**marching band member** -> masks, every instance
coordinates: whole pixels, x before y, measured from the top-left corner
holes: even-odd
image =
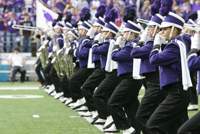
[[[78,45],[77,38],[78,40],[78,35],[77,31],[72,29],[72,31],[71,29],[68,33],[67,31],[67,36],[68,40],[70,43],[71,50],[72,49],[74,49],[74,51],[77,49]],[[64,89],[65,87],[64,91],[64,95],[66,98],[66,100],[65,105],[69,106],[73,106],[71,105],[73,102],[72,97],[69,87],[69,78],[67,78],[67,82],[64,82],[62,86],[63,86]],[[76,57],[72,54],[70,55],[73,61],[74,67],[74,71],[75,73],[78,69],[79,71],[79,62],[78,62]],[[66,47],[65,53],[68,54],[68,50]]]
[[[66,73],[67,72],[63,72],[63,74],[60,80],[62,91],[64,92],[63,97],[60,97],[59,100],[63,103],[67,100],[68,92],[65,92],[69,90],[69,86],[67,86],[68,84],[68,79]],[[65,20],[65,22],[66,22],[64,27],[63,30],[64,46],[62,50],[63,54],[65,51],[68,43],[69,44],[70,44],[68,39],[67,38],[67,33],[72,29],[73,29],[72,25],[69,23],[71,19],[70,16],[67,16]]]
[[[50,95],[51,93],[52,97],[53,95],[55,99],[59,99],[62,95],[63,97],[63,92],[61,88],[60,79],[58,76],[54,66],[52,66],[50,71],[49,74],[50,78],[52,82],[55,87],[55,91],[54,93],[51,89],[52,92],[49,92]],[[64,26],[61,22],[57,22],[57,23],[54,27],[56,35],[57,34],[55,38],[54,40],[53,38],[55,44],[53,44],[53,51],[56,56],[58,50],[63,48],[64,44],[63,36],[62,34],[62,30]],[[52,59],[51,63],[55,62]],[[58,42],[58,47],[57,45]]]
[[[191,80],[190,78],[188,66],[186,60],[186,50],[184,42],[180,34],[184,24],[184,19],[174,13],[170,12],[166,16],[164,20],[161,25],[162,31],[155,36],[153,49],[152,49],[149,60],[152,65],[160,67],[160,86],[165,93],[166,97],[163,102],[159,104],[157,108],[151,116],[147,123],[147,130],[149,134],[155,134],[168,133],[173,134],[177,133],[178,128],[188,119],[187,111],[187,107],[189,103],[190,99],[187,89],[192,86]],[[163,51],[160,51],[161,45],[167,41],[167,43]],[[163,3],[168,2],[167,0]],[[161,7],[162,9],[162,4]]]
[[[192,87],[188,89],[190,94],[191,105],[188,108],[189,111],[194,110],[198,110],[198,98],[196,89],[197,81],[197,71],[191,71],[190,69],[190,75],[192,82],[193,86]],[[192,35],[192,33],[193,35],[195,31],[195,27],[189,26],[184,26],[184,30],[182,31],[184,31],[182,37],[185,42],[187,51],[187,55],[190,52],[191,48],[191,39],[190,39]],[[195,25],[195,22],[192,20],[190,18],[187,24],[194,25]]]
[[[159,9],[160,5],[160,0],[156,0],[152,6],[151,9],[152,19],[147,23],[147,27],[141,36],[141,38],[138,44],[133,48],[131,52],[131,56],[134,58],[141,58],[140,70],[140,74],[146,78],[147,85],[147,89],[142,99],[136,115],[136,118],[143,133],[143,134],[147,134],[146,125],[147,122],[152,114],[161,102],[164,100],[165,96],[163,90],[160,90],[159,74],[159,70],[157,66],[151,65],[149,61],[149,56],[153,47],[153,45],[154,39],[157,33],[160,32],[160,26],[163,20],[163,17],[159,14],[158,13],[157,9]],[[145,111],[149,110],[148,111],[148,112]]]
[[[123,36],[119,36],[116,41],[115,45],[112,52],[112,60],[116,61],[118,64],[118,72],[117,74],[121,81],[112,94],[108,102],[109,110],[111,114],[117,129],[118,130],[124,130],[123,134],[140,134],[140,129],[135,117],[135,115],[139,106],[139,102],[138,97],[139,91],[142,85],[142,83],[141,79],[137,79],[133,78],[133,64],[137,64],[138,63],[133,63],[133,59],[130,54],[133,47],[134,46],[138,43],[139,37],[140,32],[142,28],[141,26],[132,21],[136,16],[136,11],[135,7],[134,7],[129,6],[124,10],[131,8],[134,12],[134,14],[131,14],[132,18],[131,20],[125,20],[126,24],[124,28],[123,29]],[[103,130],[106,132],[112,131],[112,125],[110,128]],[[127,14],[125,10],[125,15]],[[127,117],[125,115],[126,113]],[[125,43],[123,42],[126,41]]]
[[[105,71],[101,69],[100,54],[96,54],[91,52],[91,57],[93,57],[89,60],[88,61],[88,67],[89,65],[91,60],[94,65],[94,71],[85,82],[82,87],[82,92],[86,100],[86,106],[88,107],[83,107],[79,110],[87,110],[89,111],[80,116],[85,117],[92,116],[93,120],[95,118],[97,118],[98,114],[96,110],[96,108],[94,104],[93,97],[94,91],[97,86],[104,80],[105,76]],[[93,24],[94,28],[93,27],[89,29],[88,36],[84,39],[83,44],[84,46],[90,48],[91,50],[92,44],[94,41],[94,36],[101,32],[102,29],[105,24],[103,17],[105,13],[106,5],[102,5],[98,7],[96,15],[97,21]],[[78,109],[77,110],[78,112]]]
[[[79,108],[80,107],[85,103],[85,99],[82,94],[81,89],[81,87],[88,77],[92,74],[93,70],[88,68],[87,67],[88,60],[89,48],[83,46],[82,43],[83,39],[86,35],[89,29],[92,27],[90,23],[86,21],[85,20],[79,28],[79,36],[81,36],[81,38],[79,40],[79,45],[76,51],[75,52],[72,48],[69,52],[70,54],[74,54],[74,55],[79,61],[79,63],[80,69],[70,77],[69,82],[70,90],[72,97],[73,101],[77,101],[76,102],[72,108],[75,109]]]
[[[194,36],[191,37],[191,50],[188,55],[188,65],[190,70],[195,71],[199,71],[200,69],[200,59],[199,54],[200,54],[199,52],[200,46],[199,42],[200,44],[200,38],[199,33],[195,33]],[[200,112],[197,113],[197,114],[193,116],[190,120],[186,121],[180,128],[179,127],[178,134],[195,134],[200,133],[200,125],[199,121],[200,117]]]
[[[106,77],[101,83],[96,90],[93,96],[94,103],[98,112],[98,115],[100,117],[95,119],[90,123],[95,124],[104,124],[106,123],[106,119],[110,116],[110,114],[108,110],[108,100],[113,92],[115,88],[118,84],[119,83],[119,79],[117,76],[117,63],[111,59],[111,54],[115,41],[115,37],[118,32],[118,27],[114,24],[116,19],[117,19],[119,13],[116,9],[112,9],[106,17],[105,20],[106,24],[107,23],[102,30],[102,33],[97,35],[94,40],[92,48],[93,48],[93,53],[96,54],[100,54],[101,64],[101,69],[105,70],[106,74],[105,73]],[[116,133],[119,130],[115,130]]]

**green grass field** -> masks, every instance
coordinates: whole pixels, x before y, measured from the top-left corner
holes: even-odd
[[[23,99],[4,99],[0,98],[0,134],[102,134],[102,132],[92,125],[87,121],[83,118],[79,117],[79,114],[74,111],[70,108],[65,106],[58,100],[54,100],[54,98],[48,95],[42,90],[16,90],[15,88],[25,87],[29,88],[30,87],[39,87],[39,84],[35,82],[15,83],[6,83],[2,82],[0,85],[0,95],[40,95],[44,96],[43,98]],[[193,112],[188,112],[190,117],[197,113],[198,111]],[[140,90],[140,95],[144,95],[144,90]],[[3,88],[9,89],[7,88],[11,86],[11,90],[3,90]],[[33,115],[39,115],[39,118],[33,118]]]

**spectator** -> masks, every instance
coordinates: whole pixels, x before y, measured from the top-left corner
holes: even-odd
[[[125,6],[133,5],[131,4],[136,4],[136,0],[126,0],[125,4],[127,5]]]
[[[36,25],[36,5],[34,5],[34,6],[30,11],[30,20],[33,24],[34,28]]]
[[[28,52],[31,52],[31,38],[33,34],[33,31],[29,31],[20,29],[21,39],[21,45],[20,50],[21,52],[25,52],[25,48],[28,48]],[[20,24],[20,25],[27,26],[33,26],[31,21],[29,19],[29,15],[27,14],[25,14],[25,17],[23,22],[21,23]]]
[[[24,0],[14,0],[14,5],[16,14],[17,13],[22,12],[22,10],[24,7],[24,2],[25,4]]]
[[[13,11],[15,11],[14,8],[14,0],[5,0],[6,9],[9,11],[15,12]]]
[[[149,0],[145,0],[147,1],[144,1],[143,7],[141,8],[140,13],[140,18],[143,19],[148,20],[148,19],[150,15],[150,10],[147,8],[151,5],[150,4]]]
[[[65,14],[68,12],[70,12],[70,10],[72,6],[72,5],[71,1],[68,1],[66,5],[64,10],[63,11],[64,15]]]
[[[85,0],[79,0],[77,4],[76,11],[78,15],[79,15],[81,11],[84,7],[88,7],[89,9],[89,5],[87,1]]]
[[[1,57],[0,60],[0,66],[2,62],[2,61]]]
[[[78,20],[79,18],[80,17],[76,14],[75,9],[74,7],[71,7],[70,11],[72,15],[71,20],[71,24],[75,24]]]
[[[13,29],[12,26],[17,24],[17,19],[16,19],[14,14],[13,12],[9,12],[9,17],[6,24],[7,24],[6,40],[6,50],[7,52],[11,52],[11,47],[12,49],[11,44],[11,39],[12,41],[12,45],[13,47],[17,46],[16,39],[17,34],[18,30],[17,29]]]
[[[4,52],[3,48],[4,50],[4,34],[5,28],[4,23],[6,22],[3,12],[0,11],[0,52]]]
[[[113,7],[113,1],[111,0],[106,0],[106,3],[107,7],[105,15],[107,15],[109,12]]]
[[[200,0],[195,0],[192,6],[192,10],[195,11],[200,10]]]
[[[26,57],[24,56],[20,53],[19,54],[20,50],[18,46],[15,46],[14,49],[14,53],[9,55],[9,58],[8,56],[7,61],[12,65],[11,72],[11,82],[14,82],[15,80],[15,76],[18,71],[21,75],[20,81],[23,82],[25,81],[26,70],[23,68],[25,67],[23,67],[26,61]]]
[[[5,1],[4,0],[0,0],[0,12],[3,13],[5,4]]]
[[[182,16],[185,21],[187,22],[188,18],[188,16],[191,12],[192,6],[190,4],[190,0],[184,0],[184,3],[181,5],[180,6],[181,13],[184,15]]]
[[[120,9],[119,9],[121,17],[123,15],[125,7],[126,6],[124,1],[122,0],[117,0],[118,4],[119,2]],[[114,0],[114,1],[115,1],[116,0]]]
[[[67,0],[56,0],[53,2],[53,6],[54,5],[57,12],[62,13],[63,13],[63,9],[64,11],[66,4],[67,6]]]
[[[77,4],[79,0],[71,0],[71,3],[72,7],[77,7]]]
[[[175,13],[182,17],[183,15],[180,10],[179,6],[176,6],[172,9],[176,12]]]
[[[48,0],[39,0],[39,2],[41,2],[45,7],[50,8],[50,5],[52,5],[52,3],[49,2],[53,2],[53,1],[48,1]],[[50,3],[50,4],[49,3]]]
[[[26,10],[27,10],[29,13],[32,8],[33,6],[33,0],[24,0]]]
[[[22,23],[24,20],[26,12],[27,14],[26,8],[22,8],[22,12],[19,16],[18,21],[18,23]]]
[[[95,16],[95,15],[97,11],[97,9],[100,5],[100,1],[98,0],[92,0],[90,3],[90,7],[91,19],[92,24],[93,23],[97,20]]]
[[[7,9],[6,8],[4,15],[5,19],[7,20],[9,17],[9,13]]]

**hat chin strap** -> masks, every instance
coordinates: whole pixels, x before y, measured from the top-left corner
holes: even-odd
[[[85,28],[81,34],[82,37],[85,32]]]
[[[156,26],[153,33],[152,38],[155,36],[158,26],[156,24]]]
[[[105,37],[106,40],[107,38],[110,33],[110,30]]]
[[[174,26],[172,26],[172,27],[168,41],[171,40],[173,31],[174,31]]]
[[[101,26],[100,25],[97,31],[99,34],[100,32]]]
[[[126,41],[129,41],[130,36],[131,32],[130,30],[129,33],[127,37]]]

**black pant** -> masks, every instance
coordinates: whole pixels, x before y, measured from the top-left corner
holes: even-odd
[[[108,108],[108,101],[109,99],[116,87],[120,82],[120,78],[117,77],[117,70],[113,70],[113,71],[109,73],[110,72],[106,72],[106,77],[100,84],[95,92],[93,96],[93,98],[96,108],[98,112],[99,118],[104,119],[106,119],[110,114]]]
[[[79,99],[83,98],[82,92],[81,91],[81,87],[83,84],[92,73],[95,70],[93,69],[88,69],[85,67],[83,67],[78,70],[70,77],[69,81],[69,85],[71,94],[73,101],[77,101]]]
[[[143,133],[144,134],[148,134],[146,128],[146,124],[152,114],[161,102],[165,99],[165,95],[164,90],[160,90],[159,76],[159,72],[155,72],[151,73],[147,73],[145,74],[146,78],[147,88],[145,94],[142,99],[136,115],[136,118]]]
[[[89,111],[95,111],[96,109],[95,104],[94,106],[93,96],[95,88],[99,86],[99,85],[105,78],[105,71],[100,68],[96,68],[95,70],[88,78],[84,83],[82,87],[82,91],[84,98],[85,96],[86,102],[86,106],[88,107]]]
[[[61,86],[60,79],[57,75],[57,73],[54,67],[55,66],[52,66],[49,74],[51,80],[55,87],[56,94],[57,93],[63,92]]]
[[[191,103],[192,104],[196,104],[197,106],[198,102],[198,98],[196,89],[197,81],[197,72],[196,71],[194,72],[190,72],[191,79],[193,86],[189,88],[190,97]]]
[[[200,122],[199,124],[200,118],[200,112],[197,113],[197,114],[193,116],[190,120],[186,121],[180,128],[179,127],[178,134],[200,134]]]
[[[25,71],[24,67],[15,66],[11,68],[11,81],[14,82],[15,80],[16,73],[19,72],[21,75],[20,79],[22,83],[23,82],[25,81],[26,69]]]
[[[44,72],[45,80],[46,85],[50,85],[54,83],[52,82],[49,74],[50,74],[50,71],[53,65],[53,63],[52,65],[50,61],[46,66],[43,71]]]
[[[139,102],[138,97],[139,91],[141,88],[142,84],[142,80],[134,80],[134,79],[130,77],[131,78],[126,78],[121,81],[120,83],[115,89],[110,98],[108,102],[109,112],[110,112],[112,116],[117,129],[122,130],[124,130],[130,128],[131,126],[135,128],[137,133],[138,134],[140,134],[140,129],[137,122],[135,117],[137,110],[139,106]],[[126,116],[127,114],[127,118]],[[132,76],[132,73],[131,74]]]
[[[164,89],[166,97],[164,101],[160,104],[151,116],[147,123],[147,128],[148,134],[176,134],[178,130],[178,129],[184,122],[188,120],[187,108],[190,101],[190,97],[188,91],[183,90],[182,83],[183,82],[177,82],[168,85],[162,88],[163,91]]]
[[[69,87],[69,78],[68,80],[67,76],[65,72],[60,80],[61,87],[63,92],[64,92],[64,95],[63,96],[67,98],[70,98],[71,96],[71,95]]]
[[[45,83],[45,81],[41,74],[42,69],[42,65],[40,59],[38,59],[36,63],[35,71],[39,79],[41,84],[44,85]]]

